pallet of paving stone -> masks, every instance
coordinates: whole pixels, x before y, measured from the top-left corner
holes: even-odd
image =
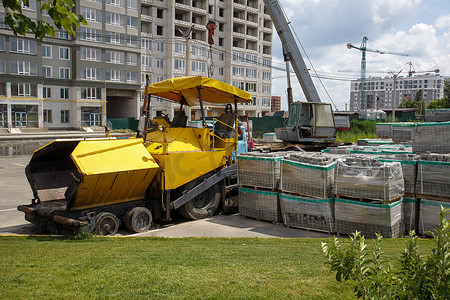
[[[391,130],[392,134],[392,140],[397,143],[400,142],[409,142],[413,140],[415,129],[415,123],[409,122],[404,122],[402,123],[396,123],[392,124]]]
[[[417,228],[419,212],[419,199],[417,198],[408,198],[404,197],[403,200],[403,213],[405,228],[405,232],[408,233],[410,232],[408,231],[415,230],[416,233],[418,228]]]
[[[441,206],[446,209],[450,209],[450,203],[446,202],[439,201],[426,199],[420,199],[420,207],[419,218],[418,227],[419,225],[418,231],[420,234],[429,236],[430,235],[429,231],[432,231],[438,227],[440,219],[439,218],[439,214]],[[445,218],[450,221],[450,214]]]
[[[336,157],[320,153],[311,153],[305,152],[303,153],[294,153],[287,156],[281,161],[281,180],[280,189],[287,192],[311,196],[311,197],[330,198],[333,191],[334,173]]]
[[[377,123],[376,126],[376,137],[379,138],[391,138],[392,136],[392,123]]]
[[[429,154],[424,154],[420,155],[417,165],[416,188],[416,194],[423,198],[432,197],[444,198],[445,199],[450,198],[450,154],[439,154],[431,153]]]
[[[427,122],[441,122],[450,121],[450,109],[426,109],[425,116]]]
[[[237,156],[238,178],[239,184],[253,186],[275,189],[279,187],[280,175],[280,166],[281,160],[290,152],[266,153],[251,152]]]
[[[413,153],[423,153],[427,152],[440,153],[450,153],[450,122],[443,122],[439,123],[431,122],[424,123],[417,123],[415,129],[414,137],[412,141]]]
[[[387,202],[396,200],[404,195],[404,183],[401,164],[398,162],[381,162],[373,158],[361,156],[349,156],[345,158],[337,160],[335,172],[334,194],[352,198],[377,200]]]
[[[335,198],[334,204],[335,210],[335,214],[336,232],[339,234],[351,234],[356,231],[360,231],[362,235],[368,238],[372,238],[376,237],[376,233],[381,233],[382,237],[392,238],[399,237],[404,233],[403,208],[402,200],[397,201],[390,204],[368,203],[367,202],[353,201],[345,199]]]
[[[415,188],[417,173],[417,161],[420,156],[413,154],[396,154],[394,155],[385,156],[378,158],[379,161],[384,162],[398,162],[401,164],[403,177],[404,181],[404,185],[405,195],[407,194],[411,195],[416,193]]]
[[[331,198],[327,199],[314,198],[285,193],[279,193],[280,200],[281,212],[283,220],[283,224],[289,227],[296,227],[300,228],[324,231],[330,233],[335,232],[334,207],[334,199]]]
[[[260,220],[275,222],[281,222],[282,218],[280,204],[278,194],[280,193],[264,190],[250,189],[239,187],[239,213],[241,216],[248,217]]]

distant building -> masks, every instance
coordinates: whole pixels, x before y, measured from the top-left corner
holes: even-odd
[[[414,99],[416,94],[419,90],[423,90],[423,98],[427,104],[431,101],[436,100],[443,97],[444,81],[447,78],[437,74],[427,74],[423,75],[418,75],[410,77],[405,77],[401,76],[397,78],[396,95],[396,102],[395,107],[399,106],[401,102],[411,98]],[[393,77],[372,77],[366,79],[366,99],[363,99],[363,109],[388,109],[392,108],[394,84]],[[351,80],[350,95],[350,110],[357,110],[360,106],[360,88],[361,84],[360,80]]]
[[[281,97],[279,96],[272,96],[271,99],[271,112],[276,112],[281,110]]]

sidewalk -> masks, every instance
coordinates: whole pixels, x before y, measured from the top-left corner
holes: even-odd
[[[0,132],[0,141],[28,140],[41,139],[52,139],[50,140],[61,138],[96,138],[106,137],[106,133],[103,131],[99,131],[89,132],[73,130],[51,130],[47,132],[32,132],[12,133],[8,133]],[[110,137],[130,136],[133,134],[127,133],[116,133],[110,132]]]

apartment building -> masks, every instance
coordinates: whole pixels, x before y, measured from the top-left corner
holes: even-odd
[[[360,105],[360,91],[361,85],[360,80],[355,80],[351,81],[350,94],[350,110],[358,110],[360,106],[368,109],[388,109],[392,108],[392,104],[394,92],[394,77],[371,77],[366,79],[366,99],[363,99],[364,105]],[[423,75],[419,75],[404,77],[400,75],[397,79],[396,86],[395,107],[398,107],[402,101],[415,98],[416,93],[421,89],[423,92],[423,98],[427,104],[431,101],[436,100],[443,97],[444,81],[446,78],[438,74],[425,74]]]
[[[190,75],[198,75],[213,78],[227,83],[251,93],[254,102],[239,107],[240,113],[252,116],[262,116],[270,112],[271,90],[271,78],[272,22],[269,15],[265,12],[263,0],[179,0],[171,1],[149,0],[141,0],[141,7],[141,83],[144,88],[146,73],[150,76],[152,83],[174,77]],[[151,112],[152,116],[167,114],[171,119],[178,106],[156,98],[151,100]],[[190,120],[200,119],[199,107],[185,108]],[[212,117],[218,116],[222,112],[223,108],[211,106],[206,106],[207,116]],[[206,26],[210,21],[214,22],[216,27],[212,36],[214,44],[208,44],[209,31]]]
[[[56,129],[105,126],[107,118],[137,116],[139,111],[140,67],[140,2],[136,0],[76,0],[76,12],[81,13],[88,22],[88,26],[80,26],[76,38],[70,37],[65,30],[57,31],[54,37],[46,37],[41,41],[34,40],[34,36],[14,36],[11,30],[4,25],[4,9],[0,7],[0,127],[7,128],[43,127]],[[35,0],[30,0],[30,7],[24,7],[24,13],[32,19],[43,19],[51,21],[45,11],[41,14]]]
[[[254,102],[239,107],[240,111],[251,116],[261,116],[270,111],[271,81],[272,21],[264,9],[263,0],[236,0],[232,1],[216,0],[76,0],[74,9],[86,18],[88,26],[81,25],[74,39],[63,30],[56,32],[55,37],[47,37],[38,42],[31,34],[25,37],[13,35],[11,30],[4,25],[5,10],[0,6],[0,128],[16,128],[35,127],[57,129],[105,126],[108,118],[138,117],[142,101],[146,75],[150,76],[151,83],[178,76],[195,75],[207,76],[223,81],[250,92]],[[166,114],[172,117],[177,106],[154,97],[151,103],[152,116]],[[51,20],[45,12],[41,14],[36,0],[30,0],[30,7],[24,7],[24,12],[29,18]],[[212,20],[217,26],[212,37],[215,44],[208,44],[209,32],[205,25]],[[215,117],[224,109],[207,105],[207,115]],[[199,108],[187,108],[191,120],[200,118]]]

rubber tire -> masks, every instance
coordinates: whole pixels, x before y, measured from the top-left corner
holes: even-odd
[[[221,181],[185,204],[178,209],[180,214],[187,219],[194,220],[202,219],[210,217],[215,213],[220,203],[222,194],[222,186]],[[189,191],[189,184],[185,186]],[[198,203],[199,200],[205,203]],[[192,188],[196,185],[192,185],[191,189]],[[206,197],[206,199],[203,198]]]
[[[106,212],[105,212],[98,214],[95,219],[95,228],[94,230],[97,235],[109,236],[113,236],[114,235],[118,232],[119,226],[120,224],[118,219],[114,214]]]
[[[139,233],[147,231],[151,227],[153,220],[152,214],[151,214],[150,210],[144,207],[134,207],[127,212],[124,218],[124,222],[126,227],[130,232],[135,233]]]

